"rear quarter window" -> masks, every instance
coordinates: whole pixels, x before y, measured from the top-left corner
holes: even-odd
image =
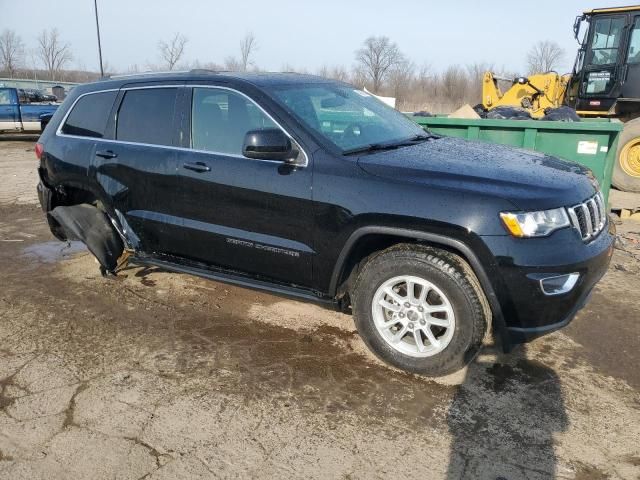
[[[156,145],[172,145],[174,133],[174,125],[173,120],[178,88],[146,88],[137,90],[130,90],[126,92],[120,106],[117,118],[116,139],[123,141]]]
[[[109,115],[118,91],[110,91],[106,92],[92,93],[81,97],[74,105],[62,128],[62,133],[72,135],[88,137],[100,138],[104,137]]]

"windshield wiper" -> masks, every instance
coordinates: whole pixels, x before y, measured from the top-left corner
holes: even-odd
[[[426,133],[417,134],[407,140],[410,141],[416,141],[427,140],[432,138],[436,138],[436,136],[425,132]]]
[[[424,132],[423,134],[418,134],[403,140],[394,142],[382,143],[376,143],[368,144],[351,149],[344,150],[342,155],[348,155],[358,153],[396,149],[400,147],[413,145],[417,142],[437,138],[439,138],[435,135]]]
[[[350,149],[344,150],[342,155],[348,155],[358,153],[362,153],[366,152],[388,150],[395,149],[406,144],[404,143],[373,143]]]

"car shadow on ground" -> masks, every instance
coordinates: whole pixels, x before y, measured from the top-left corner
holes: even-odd
[[[485,479],[555,478],[557,468],[554,447],[554,435],[568,428],[568,418],[565,408],[560,381],[555,371],[538,361],[527,358],[526,347],[522,346],[510,354],[504,354],[491,349],[476,358],[468,368],[463,382],[455,394],[447,416],[447,423],[452,436],[452,442],[447,478],[451,480],[468,478]]]

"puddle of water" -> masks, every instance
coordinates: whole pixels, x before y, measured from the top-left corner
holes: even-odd
[[[68,243],[57,241],[49,241],[28,246],[22,250],[22,255],[33,258],[43,263],[54,263],[69,258],[78,253],[87,251],[86,247],[81,241],[73,241]]]

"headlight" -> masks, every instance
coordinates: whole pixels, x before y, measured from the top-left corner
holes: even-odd
[[[501,218],[508,231],[515,237],[539,237],[548,235],[554,231],[570,225],[568,216],[564,208],[555,209],[535,212],[516,213],[506,212],[499,213]]]

